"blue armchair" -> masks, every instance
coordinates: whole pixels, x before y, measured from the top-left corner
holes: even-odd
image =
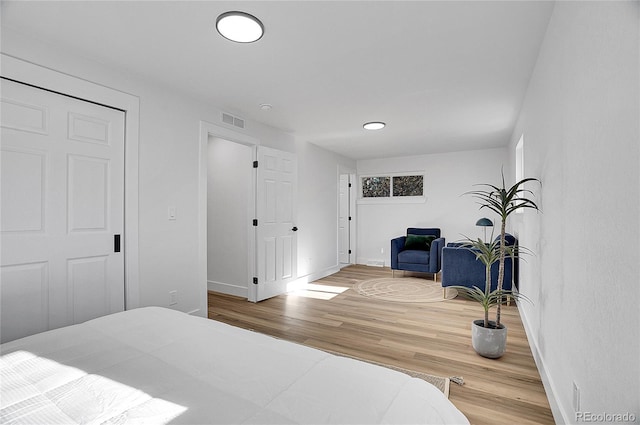
[[[472,288],[474,285],[484,290],[485,284],[485,265],[479,260],[477,260],[475,255],[470,248],[462,247],[460,243],[450,243],[443,248],[442,259],[442,284],[445,297],[446,295],[446,287],[455,285]],[[517,257],[514,265],[510,256],[505,257],[505,271],[503,285],[503,289],[508,290],[512,290],[512,281],[517,285],[518,269]],[[497,289],[497,281],[499,265],[497,261],[491,268],[491,290]],[[517,239],[510,234],[506,234],[505,239],[507,245],[517,245]]]
[[[441,264],[442,250],[445,244],[445,238],[441,237],[439,228],[407,228],[407,236],[402,236],[391,240],[391,265],[392,273],[395,277],[395,270],[409,271],[431,273],[434,275],[434,281],[437,280],[437,274],[441,269]]]

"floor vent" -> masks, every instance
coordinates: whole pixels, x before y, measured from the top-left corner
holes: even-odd
[[[232,125],[236,127],[244,129],[245,127],[245,122],[242,118],[236,117],[230,114],[222,112],[222,122],[226,124]]]

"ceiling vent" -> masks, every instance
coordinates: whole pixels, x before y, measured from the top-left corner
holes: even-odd
[[[234,116],[230,114],[222,112],[222,122],[236,127],[244,129],[245,127],[245,121],[242,119]]]

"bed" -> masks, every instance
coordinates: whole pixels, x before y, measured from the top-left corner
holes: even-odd
[[[340,423],[357,424],[391,423],[424,424],[466,424],[468,419],[435,387],[424,381],[387,368],[340,356],[207,319],[159,307],[146,307],[113,314],[80,324],[46,332],[6,343],[1,346],[1,410],[0,423],[59,424],[139,424],[183,423],[188,424],[308,424]]]

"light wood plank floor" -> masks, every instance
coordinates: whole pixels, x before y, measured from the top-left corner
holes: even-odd
[[[383,363],[441,376],[463,376],[464,386],[451,385],[450,399],[469,419],[472,424],[554,424],[552,414],[515,305],[503,307],[503,321],[509,329],[507,351],[502,358],[495,360],[482,358],[472,350],[470,338],[470,325],[472,320],[483,317],[481,307],[476,303],[458,298],[444,302],[415,304],[386,302],[360,296],[352,290],[347,290],[330,299],[321,299],[315,296],[333,296],[332,292],[349,288],[355,283],[365,279],[391,276],[391,269],[353,265],[345,268],[335,274],[314,282],[322,291],[283,295],[254,304],[240,298],[209,292],[208,301],[208,314],[209,318],[318,348],[332,350]]]

